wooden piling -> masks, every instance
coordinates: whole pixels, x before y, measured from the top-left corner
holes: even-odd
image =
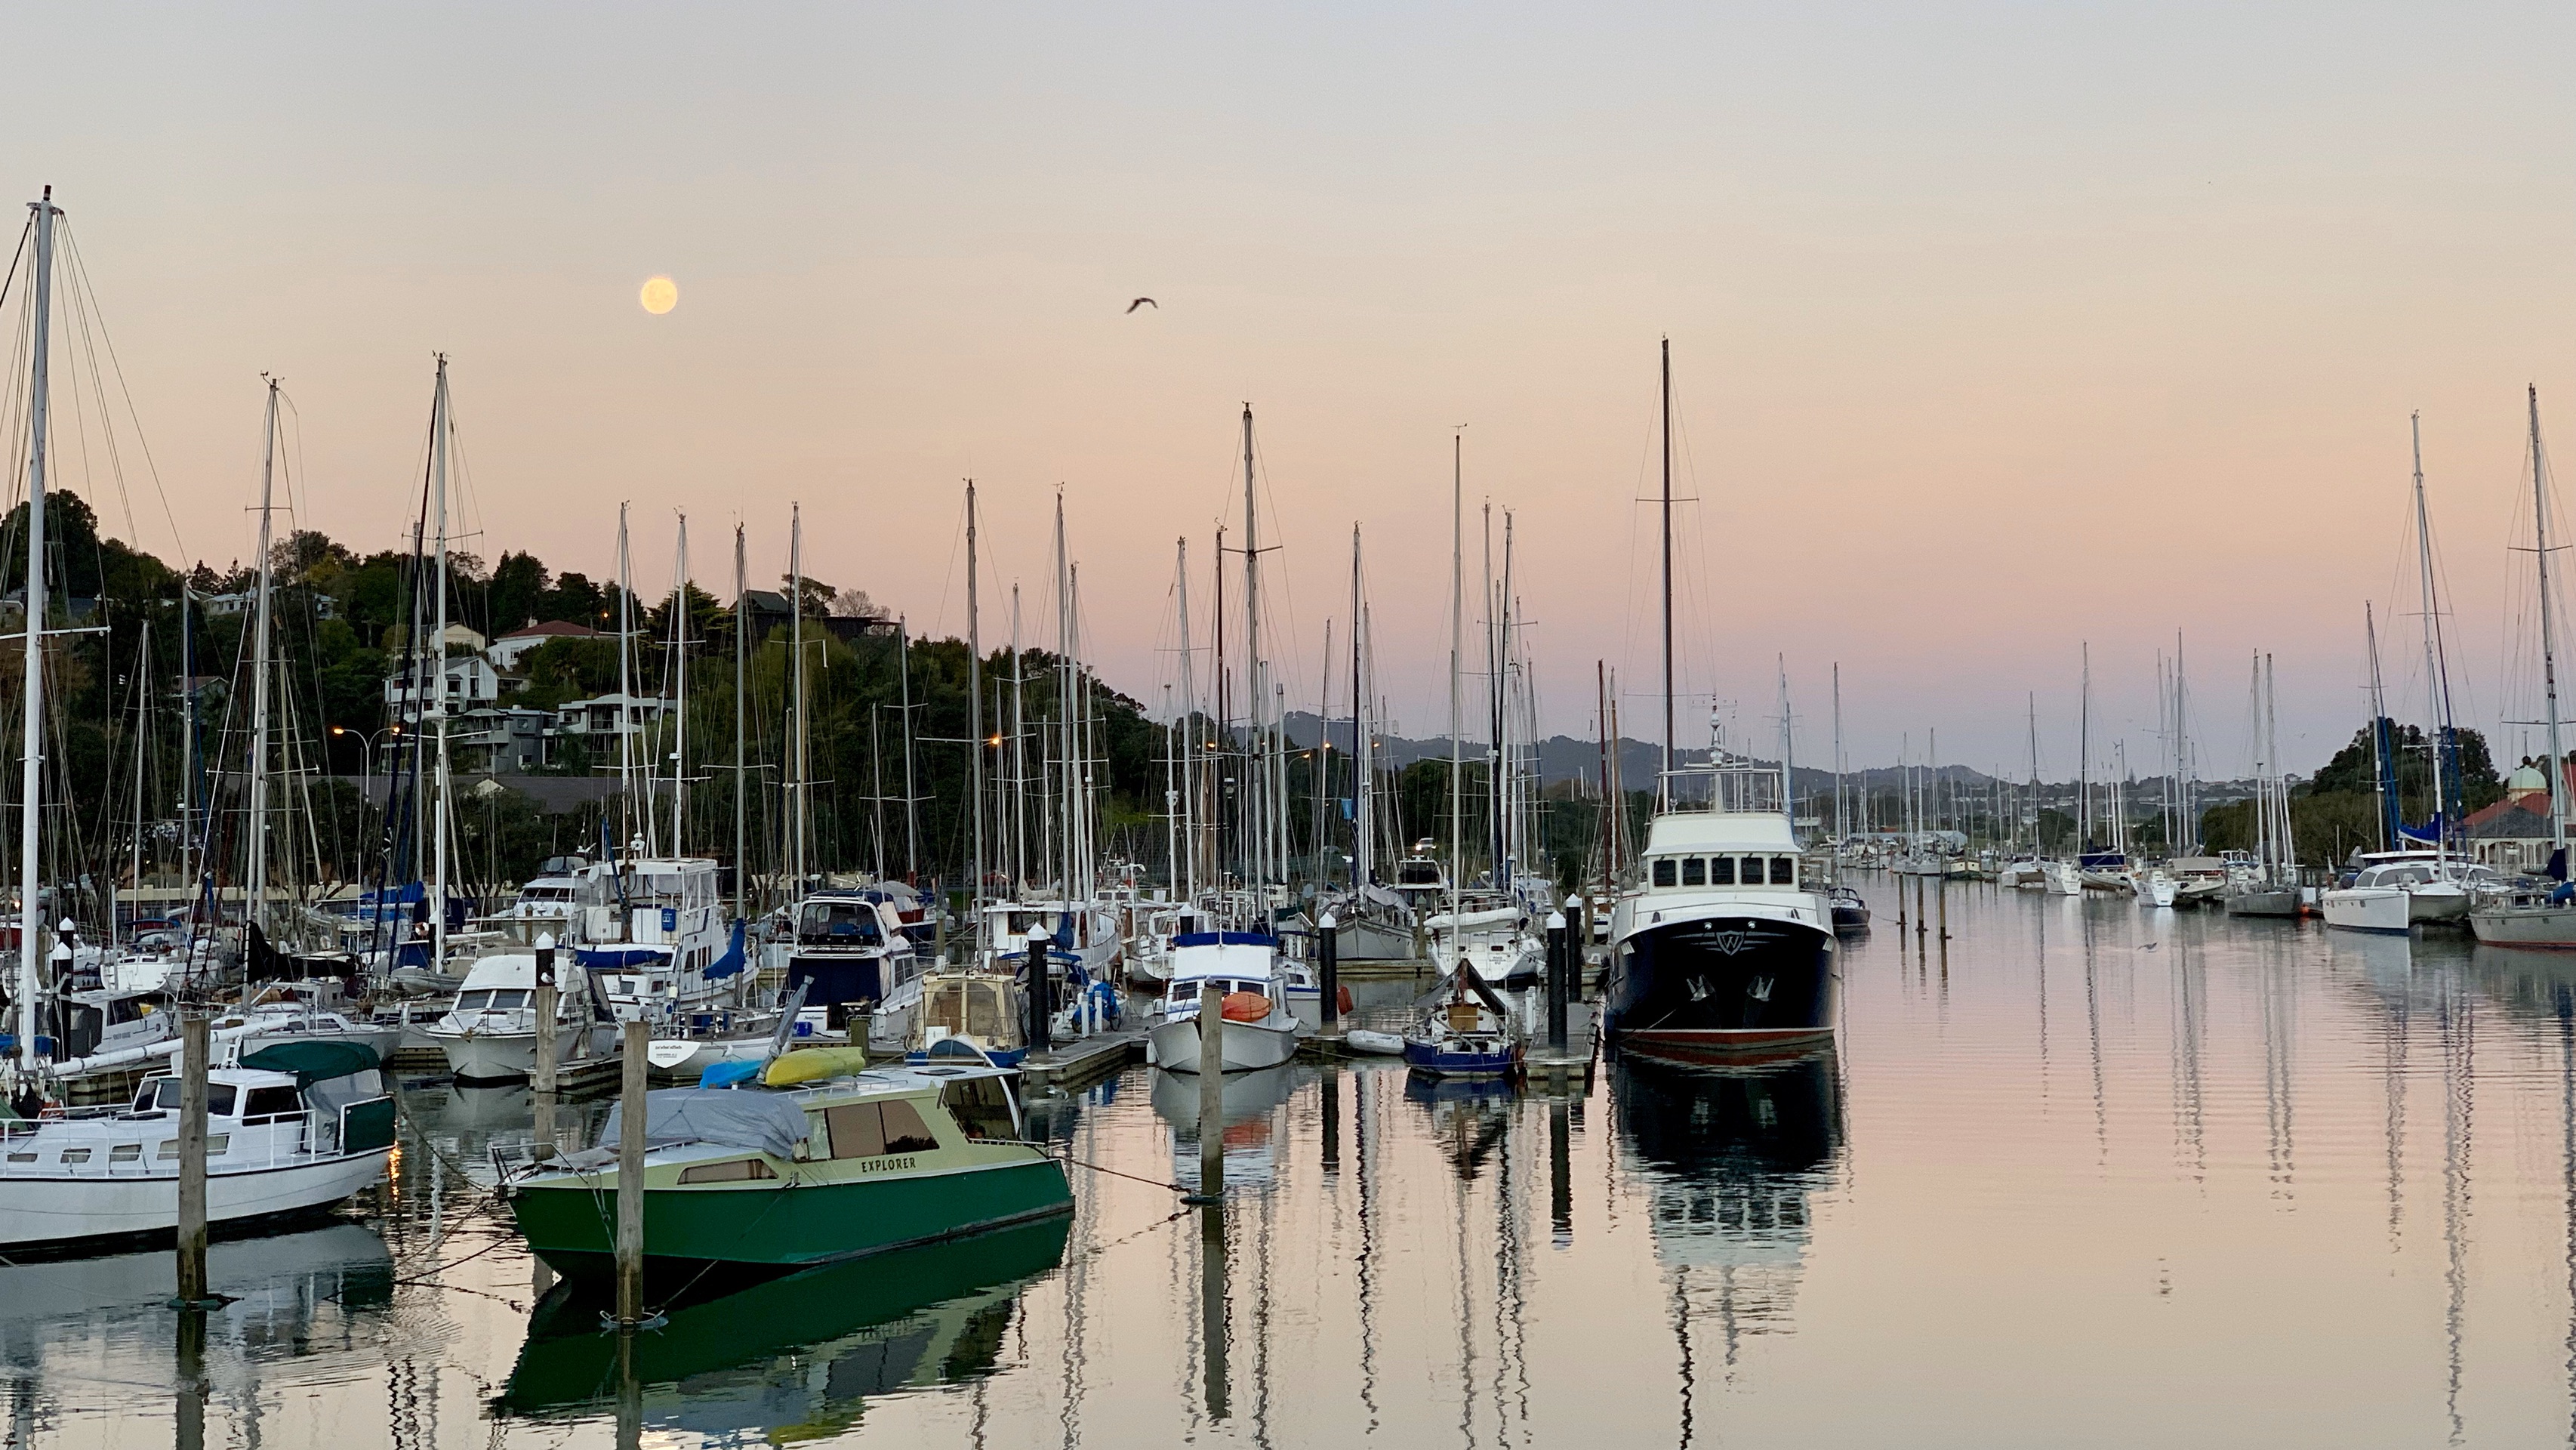
[[[535,949],[536,981],[534,994],[535,1044],[531,1075],[534,1103],[534,1158],[541,1162],[553,1158],[559,1149],[554,1130],[558,1088],[558,1029],[559,993],[555,973],[556,943],[551,933],[539,936]]]
[[[1319,1037],[1332,1038],[1340,1037],[1337,920],[1333,912],[1325,911],[1317,924],[1317,945],[1321,1001],[1319,1011]]]
[[[1546,1044],[1550,1052],[1562,1055],[1567,1049],[1568,1025],[1568,980],[1572,973],[1571,961],[1573,950],[1566,914],[1552,911],[1546,921],[1547,936],[1545,980]]]
[[[616,1319],[621,1330],[630,1330],[643,1323],[643,1277],[645,1210],[643,1174],[646,1149],[649,1026],[643,1020],[631,1020],[623,1024],[620,1140],[615,1242]]]
[[[1222,1110],[1223,1066],[1222,1043],[1224,1033],[1223,992],[1212,982],[1202,986],[1197,1022],[1200,1040],[1200,1096],[1199,1105],[1200,1179],[1199,1202],[1220,1202],[1224,1189]]]
[[[177,1303],[184,1309],[205,1304],[211,1298],[207,1277],[208,1211],[207,1187],[208,1081],[210,1062],[210,1020],[202,1014],[190,1012],[181,1019],[182,1046],[176,1241],[177,1259]]]

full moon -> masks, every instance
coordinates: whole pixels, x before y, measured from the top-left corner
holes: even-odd
[[[666,314],[675,307],[678,296],[677,286],[668,276],[656,276],[643,283],[639,296],[640,303],[647,312],[656,315]]]

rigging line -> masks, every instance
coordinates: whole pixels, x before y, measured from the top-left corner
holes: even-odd
[[[185,543],[140,418],[102,309],[98,307],[85,263],[81,263],[77,243],[66,218],[61,224],[61,232],[73,260],[78,289],[91,295],[89,310],[96,315],[99,338],[105,342],[111,370],[119,380],[120,392],[134,425],[136,441],[143,454],[146,471],[151,478],[180,557],[188,557]]]

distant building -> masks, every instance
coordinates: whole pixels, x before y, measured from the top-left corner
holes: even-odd
[[[2506,873],[2540,872],[2547,866],[2552,848],[2550,801],[2546,771],[2527,763],[2508,775],[2504,797],[2463,819],[2462,832],[2475,861]],[[2568,783],[2576,788],[2576,757],[2561,763]]]
[[[471,773],[522,774],[544,768],[550,761],[550,743],[555,714],[548,710],[515,708],[483,708],[464,711],[453,719],[449,727],[449,748],[455,769]]]
[[[444,708],[452,716],[493,705],[499,697],[499,675],[490,662],[478,654],[448,656],[444,662]],[[425,681],[416,701],[410,683],[413,672],[412,660],[405,658],[397,661],[383,688],[387,709],[406,724],[417,721],[429,698],[430,685]],[[419,673],[428,674],[425,661]]]
[[[606,639],[612,636],[579,624],[562,621],[546,621],[527,626],[494,639],[484,652],[493,665],[504,673],[517,674],[526,655],[556,639]]]
[[[568,702],[556,708],[555,735],[560,738],[580,737],[598,742],[593,748],[613,748],[620,734],[639,734],[664,715],[667,703],[660,698],[622,695],[613,692],[590,699]]]

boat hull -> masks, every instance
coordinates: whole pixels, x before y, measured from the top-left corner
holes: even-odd
[[[1022,1161],[960,1171],[885,1175],[853,1181],[782,1181],[740,1188],[652,1188],[645,1193],[644,1252],[647,1281],[697,1274],[715,1266],[756,1277],[917,1246],[1070,1213],[1073,1205],[1063,1165],[1038,1155]],[[614,1277],[615,1194],[585,1187],[520,1185],[509,1194],[512,1211],[533,1252],[565,1277],[594,1281]]]
[[[1295,1056],[1298,1034],[1294,1027],[1228,1021],[1219,1042],[1224,1072],[1254,1071],[1283,1064]],[[1149,1062],[1170,1072],[1195,1073],[1200,1070],[1203,1049],[1195,1015],[1163,1022],[1148,1031]]]
[[[2393,887],[2342,888],[2324,893],[2319,902],[2327,927],[2345,930],[2397,934],[2409,932],[2413,923],[2408,892]]]
[[[1709,1054],[1831,1038],[1839,1013],[1839,978],[1832,932],[1770,916],[1721,914],[1647,927],[1628,936],[1616,951],[1604,984],[1604,1028],[1624,1048],[1653,1053]]]
[[[479,1032],[451,1033],[433,1030],[428,1034],[445,1055],[453,1078],[465,1083],[507,1083],[530,1078],[536,1058],[536,1035],[532,1032]],[[607,1051],[603,1042],[590,1044],[596,1050],[588,1055],[581,1051],[587,1037],[606,1035],[592,1025],[568,1025],[556,1033],[558,1067]]]
[[[2225,897],[2223,903],[2225,911],[2232,916],[2267,917],[2294,917],[2299,914],[2299,889],[2294,887],[2248,889]]]
[[[1456,1049],[1431,1040],[1406,1039],[1403,1048],[1404,1061],[1413,1072],[1435,1077],[1465,1079],[1498,1079],[1516,1076],[1522,1069],[1522,1052],[1516,1047],[1487,1051]]]
[[[175,1165],[169,1172],[130,1178],[10,1178],[0,1181],[0,1249],[15,1251],[165,1240],[175,1233],[178,1219],[178,1183]],[[384,1178],[391,1149],[379,1148],[339,1157],[235,1172],[209,1172],[206,1188],[209,1225],[241,1227],[264,1221],[281,1221],[329,1209]]]
[[[2478,941],[2490,945],[2576,949],[2576,906],[2555,905],[2475,910],[2468,915],[2469,926]]]

